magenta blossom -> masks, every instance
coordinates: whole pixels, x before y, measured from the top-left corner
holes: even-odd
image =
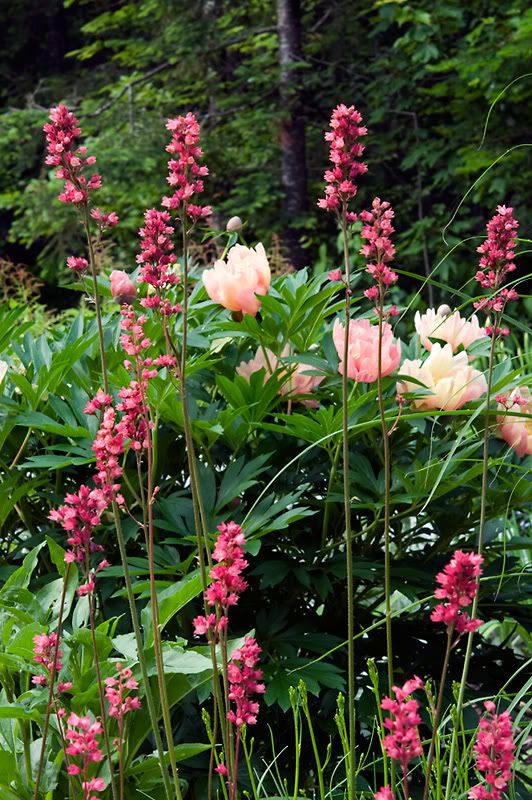
[[[357,140],[367,134],[367,128],[360,125],[362,118],[354,106],[347,107],[343,103],[334,109],[330,121],[331,130],[325,133],[325,140],[330,142],[329,158],[333,166],[325,172],[324,177],[326,182],[325,197],[318,200],[318,207],[330,212],[340,213],[355,196],[357,192],[356,178],[367,171],[367,165],[360,160],[364,150],[363,145]],[[346,217],[349,222],[355,221],[356,215],[348,211]]]
[[[163,197],[162,205],[171,210],[176,210],[185,215],[193,222],[209,216],[212,212],[211,206],[200,206],[192,202],[194,196],[203,192],[204,188],[203,177],[208,176],[208,167],[199,165],[198,161],[202,158],[203,152],[199,145],[200,135],[200,127],[195,117],[192,113],[168,120],[166,126],[173,136],[166,150],[173,156],[168,163],[169,170],[168,183],[174,190],[173,195]]]
[[[504,712],[499,715],[495,714],[495,705],[491,700],[484,703],[487,714],[480,722],[474,750],[476,765],[479,772],[483,773],[487,786],[480,784],[473,787],[467,796],[473,800],[501,800],[511,778],[511,767],[515,759],[515,745],[513,737],[511,718],[509,712]]]
[[[501,288],[507,275],[517,269],[514,261],[518,222],[513,216],[513,208],[501,205],[497,207],[497,212],[487,224],[487,237],[484,243],[476,249],[482,255],[479,264],[480,269],[476,273],[475,278],[483,288],[490,291],[492,295],[474,303],[475,308],[490,313],[501,314],[509,301],[514,301],[518,299],[518,295],[514,288]],[[507,329],[494,329],[488,325],[486,329],[487,334],[506,335]]]
[[[479,554],[467,553],[457,550],[442,572],[437,575],[436,579],[439,585],[435,592],[436,599],[445,601],[436,606],[431,613],[431,621],[436,622],[443,622],[450,629],[455,629],[459,634],[476,631],[482,623],[480,619],[470,619],[469,615],[465,609],[472,604],[477,590],[477,582],[482,572],[483,557]]]
[[[227,615],[230,607],[236,605],[240,595],[247,587],[247,583],[242,577],[242,572],[249,565],[244,556],[244,546],[246,542],[242,529],[235,522],[221,523],[218,527],[219,533],[213,553],[213,560],[217,563],[210,571],[210,576],[213,580],[205,593],[205,600],[208,606],[214,607],[220,610],[219,618],[214,614],[196,617],[193,622],[195,633],[199,635],[204,635],[211,630],[217,635],[227,624]]]
[[[260,682],[262,678],[262,670],[257,666],[261,650],[254,637],[245,636],[243,647],[233,651],[228,668],[229,690],[229,698],[234,704],[234,709],[230,710],[227,715],[228,720],[234,724],[238,731],[244,725],[250,725],[255,724],[259,708],[258,702],[251,699],[256,694],[262,694],[266,691],[264,684]]]
[[[384,720],[384,726],[389,732],[384,738],[384,747],[389,757],[400,761],[404,774],[406,774],[409,762],[422,755],[422,747],[420,739],[418,726],[421,722],[421,718],[418,712],[419,703],[410,696],[415,691],[423,687],[423,682],[419,677],[415,676],[401,687],[393,685],[394,700],[388,697],[384,698],[381,704],[382,708],[390,712],[391,716]]]
[[[169,212],[152,209],[146,211],[144,217],[144,226],[138,231],[141,239],[141,252],[136,258],[137,262],[141,267],[137,281],[148,285],[152,292],[140,301],[144,307],[160,311],[165,317],[179,312],[180,308],[178,304],[174,304],[165,296],[169,289],[179,283],[180,279],[175,270],[176,257],[172,237],[174,230]]]
[[[138,683],[133,677],[131,669],[125,667],[118,661],[115,666],[119,677],[110,677],[105,679],[105,695],[109,705],[109,716],[117,718],[121,727],[124,716],[132,711],[141,708],[139,697],[130,693],[138,689]]]
[[[394,214],[389,202],[381,201],[378,197],[373,200],[371,211],[362,211],[359,218],[364,222],[361,233],[362,238],[367,240],[367,244],[363,245],[360,251],[368,263],[366,271],[370,274],[374,281],[374,286],[364,292],[365,296],[372,301],[382,300],[387,289],[397,281],[398,275],[386,265],[394,259],[395,249],[390,237],[395,231],[392,222]]]
[[[101,187],[101,176],[97,173],[86,176],[87,167],[92,167],[97,159],[93,156],[87,156],[87,148],[83,146],[77,146],[77,139],[81,133],[76,116],[64,105],[60,105],[50,110],[49,121],[45,124],[43,129],[46,134],[48,156],[46,158],[46,164],[57,167],[55,176],[65,181],[63,192],[59,196],[59,201],[76,205],[82,205],[87,203],[90,193]]]

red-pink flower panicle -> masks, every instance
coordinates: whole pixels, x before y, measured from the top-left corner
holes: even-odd
[[[389,732],[384,738],[384,747],[389,757],[399,760],[405,774],[409,762],[422,754],[422,747],[419,734],[418,726],[421,722],[421,718],[418,712],[419,703],[410,696],[415,691],[423,687],[423,682],[419,677],[415,676],[401,687],[393,686],[395,700],[385,696],[380,706],[392,715],[384,720],[384,726]]]
[[[367,171],[367,165],[360,160],[364,150],[363,146],[358,140],[367,134],[367,128],[360,125],[362,117],[355,107],[341,104],[334,109],[330,121],[330,131],[325,132],[325,140],[330,142],[329,158],[333,166],[325,172],[324,177],[326,182],[325,197],[318,200],[318,206],[325,210],[339,214],[355,196],[357,192],[356,178]],[[347,220],[351,222],[355,221],[356,215],[347,211]]]
[[[480,720],[474,751],[477,770],[483,774],[487,785],[479,784],[473,787],[467,795],[473,800],[501,800],[511,778],[511,767],[515,758],[515,745],[513,737],[511,717],[508,711],[497,715],[495,711],[495,704],[491,701],[487,701],[483,704],[488,714]]]
[[[62,651],[59,647],[60,641],[59,637],[54,633],[48,634],[38,634],[33,637],[34,647],[34,661],[42,665],[47,674],[34,676],[32,679],[33,684],[39,686],[47,686],[52,673],[54,674],[54,682],[62,666]],[[72,685],[59,683],[58,688],[59,693]]]
[[[393,792],[389,786],[383,786],[379,791],[374,794],[374,800],[394,800]]]
[[[436,622],[443,622],[448,628],[453,627],[459,634],[476,631],[482,623],[480,619],[471,619],[465,609],[472,604],[477,590],[477,582],[482,573],[483,558],[480,554],[466,553],[457,549],[449,563],[436,577],[439,587],[435,592],[436,599],[445,601],[436,605],[431,614],[431,621]]]
[[[254,637],[245,636],[244,645],[233,652],[228,667],[229,691],[229,698],[234,704],[234,708],[228,712],[227,717],[239,730],[244,725],[251,725],[256,723],[256,719],[259,709],[258,701],[252,699],[254,695],[265,693],[265,685],[260,682],[262,678],[262,670],[257,667],[261,650]]]
[[[377,303],[384,298],[385,292],[397,281],[398,275],[387,265],[394,259],[395,249],[390,237],[395,231],[392,223],[394,212],[389,202],[381,201],[378,197],[373,199],[371,211],[362,211],[358,217],[364,222],[361,233],[362,238],[367,240],[367,244],[363,245],[360,251],[368,263],[366,271],[370,274],[375,284],[363,293],[367,298]]]
[[[210,570],[210,576],[213,580],[205,593],[205,600],[207,605],[217,608],[222,612],[217,622],[216,615],[199,616],[194,619],[195,634],[203,635],[212,629],[216,634],[227,625],[227,615],[229,608],[237,603],[240,595],[247,587],[247,583],[242,577],[242,572],[249,565],[244,556],[244,546],[246,542],[242,528],[232,521],[228,523],[221,523],[218,527],[219,533],[213,553],[213,560],[218,563]]]
[[[85,204],[88,200],[90,192],[101,187],[101,177],[97,172],[88,177],[86,173],[87,167],[91,167],[96,161],[95,156],[88,156],[86,147],[77,145],[76,141],[81,132],[76,116],[64,105],[60,105],[50,110],[49,121],[44,125],[43,129],[46,135],[48,154],[46,158],[46,164],[57,167],[55,176],[65,181],[63,192],[59,196],[59,201],[76,205]]]
[[[68,268],[80,278],[83,277],[88,270],[89,266],[88,262],[84,257],[69,256],[67,259],[67,264]]]
[[[138,683],[133,677],[131,669],[124,667],[121,663],[117,662],[116,666],[118,677],[110,677],[105,679],[105,695],[109,705],[109,716],[114,717],[121,721],[126,714],[141,707],[139,697],[130,693],[138,689]]]
[[[181,280],[174,269],[176,259],[172,237],[174,230],[169,212],[152,209],[145,212],[143,227],[138,230],[141,240],[141,253],[135,258],[141,267],[137,282],[146,284],[153,289],[153,293],[142,299],[141,303],[144,307],[158,310],[166,316],[179,312],[180,308],[178,304],[174,304],[164,295]]]
[[[199,145],[200,135],[200,127],[195,117],[191,112],[183,116],[168,120],[166,126],[173,136],[166,150],[173,156],[168,163],[169,171],[168,182],[174,189],[173,195],[163,197],[162,204],[165,208],[181,211],[193,222],[209,216],[213,209],[209,206],[201,206],[192,202],[194,196],[203,192],[204,188],[203,178],[208,175],[208,168],[197,163],[204,155]]]
[[[88,715],[81,717],[72,712],[68,718],[65,738],[69,744],[65,749],[65,753],[79,761],[69,763],[67,770],[70,776],[80,776],[83,790],[83,800],[98,800],[97,796],[92,793],[104,791],[106,785],[104,779],[100,777],[89,778],[89,771],[92,764],[102,762],[103,754],[99,738],[102,733],[102,727],[99,721],[92,721]]]
[[[476,249],[482,255],[479,264],[480,269],[476,272],[475,279],[485,289],[490,290],[492,296],[473,303],[476,308],[487,312],[502,313],[507,303],[518,299],[518,295],[514,288],[501,288],[506,278],[507,274],[513,272],[516,268],[514,261],[518,222],[513,216],[513,208],[501,205],[497,207],[497,212],[487,224],[487,237],[484,243]],[[491,328],[487,334],[506,335],[506,329],[495,330]]]

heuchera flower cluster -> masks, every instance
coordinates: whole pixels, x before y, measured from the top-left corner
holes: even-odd
[[[68,493],[65,497],[65,503],[57,509],[52,509],[48,518],[60,524],[67,534],[67,542],[70,547],[65,554],[65,562],[70,563],[75,562],[85,566],[85,583],[78,587],[79,596],[90,594],[94,589],[94,574],[90,572],[89,554],[103,551],[102,546],[93,541],[94,528],[99,524],[101,515],[108,506],[109,502],[108,496],[100,488],[92,489],[85,485],[81,485],[77,493]],[[101,562],[106,567],[107,562]]]
[[[237,603],[240,595],[247,587],[247,583],[242,577],[243,570],[249,565],[244,556],[244,546],[246,542],[242,528],[233,521],[228,523],[221,523],[218,527],[219,533],[213,553],[213,560],[218,563],[210,570],[210,575],[213,581],[205,591],[205,600],[207,605],[218,609],[222,612],[218,619],[216,614],[212,613],[207,616],[198,616],[193,620],[195,633],[199,635],[204,635],[211,631],[216,635],[228,625],[228,609]]]
[[[160,311],[163,315],[168,316],[179,312],[180,308],[178,304],[173,304],[164,295],[171,288],[181,281],[175,270],[176,256],[174,252],[174,245],[171,238],[174,232],[170,214],[166,211],[146,210],[144,217],[144,226],[139,229],[139,235],[141,239],[141,252],[135,259],[141,267],[137,282],[146,284],[153,293],[142,299],[140,304],[145,307]]]
[[[411,697],[412,693],[417,690],[423,688],[423,682],[420,677],[415,676],[401,687],[393,686],[395,700],[385,696],[381,703],[381,707],[392,715],[384,720],[384,726],[389,732],[384,738],[384,747],[389,757],[401,762],[403,773],[406,773],[409,762],[422,754],[422,747],[420,739],[418,726],[421,722],[421,718],[418,712],[419,703]]]
[[[476,631],[483,621],[477,619],[470,619],[469,614],[465,609],[472,604],[477,591],[478,579],[482,573],[483,556],[479,554],[465,553],[460,550],[456,550],[451,560],[436,577],[439,587],[435,591],[436,599],[445,601],[436,605],[431,614],[431,621],[436,622],[442,622],[446,625],[448,630],[456,630],[459,634]]]
[[[55,632],[50,634],[39,634],[33,637],[34,647],[34,661],[42,665],[47,674],[41,675],[33,676],[32,683],[38,686],[47,686],[49,680],[53,677],[54,683],[62,667],[62,651],[59,646],[61,641]],[[72,682],[57,682],[57,691],[60,693],[68,690],[72,688]]]
[[[66,754],[80,760],[81,764],[69,763],[68,768],[68,774],[75,776],[81,776],[83,792],[83,800],[99,800],[93,792],[102,792],[105,788],[105,781],[101,777],[89,778],[89,771],[91,764],[102,762],[103,754],[98,737],[102,734],[102,727],[100,722],[91,720],[89,716],[79,717],[76,713],[71,713],[67,721],[66,739],[69,743],[65,750]]]
[[[253,695],[265,693],[265,685],[261,682],[263,671],[257,667],[261,650],[254,637],[245,636],[244,645],[233,652],[228,666],[229,698],[234,704],[235,708],[227,713],[228,720],[239,730],[242,726],[255,724],[259,708],[258,702],[252,700]]]
[[[355,107],[341,104],[334,109],[330,121],[330,131],[325,132],[325,140],[330,142],[329,158],[333,167],[325,171],[324,178],[327,185],[325,189],[325,197],[318,200],[318,207],[338,214],[355,196],[357,192],[356,178],[367,171],[367,165],[360,160],[365,147],[357,140],[367,134],[367,128],[360,125],[362,117]],[[355,222],[356,214],[347,211],[346,216],[347,222]]]
[[[518,222],[513,216],[513,208],[502,205],[497,207],[497,212],[487,224],[487,237],[485,242],[476,249],[482,255],[479,264],[480,268],[474,277],[482,287],[491,291],[491,296],[474,303],[475,308],[487,312],[502,313],[507,303],[518,299],[518,295],[514,288],[501,288],[507,274],[513,272],[516,268],[514,261]],[[486,329],[489,336],[493,332],[497,335],[508,335],[509,330],[505,328],[494,329],[490,325]]]
[[[495,704],[491,701],[487,701],[483,704],[487,712],[487,716],[480,720],[479,729],[474,749],[476,765],[479,772],[483,773],[487,787],[482,784],[478,784],[471,789],[468,795],[472,800],[501,800],[511,778],[511,767],[514,760],[515,745],[512,732],[511,716],[507,711],[497,715],[495,711]]]
[[[65,181],[64,190],[58,197],[61,202],[79,205],[87,202],[90,192],[101,187],[101,176],[97,173],[93,174],[88,180],[85,174],[87,167],[94,165],[96,161],[95,156],[88,156],[86,146],[77,147],[76,142],[81,133],[76,116],[63,104],[50,109],[49,122],[45,123],[43,129],[46,135],[48,154],[45,161],[46,165],[57,166],[56,177]]]
[[[87,169],[96,163],[96,156],[87,155],[87,147],[76,145],[81,132],[77,118],[65,105],[50,108],[49,120],[43,127],[47,142],[47,153],[45,164],[56,167],[55,176],[65,181],[63,191],[57,198],[62,202],[74,205],[79,208],[88,207],[91,193],[102,186],[101,174],[97,173],[87,176]],[[118,224],[118,215],[114,212],[106,213],[97,207],[90,211],[90,216],[97,221],[100,235],[108,228]],[[67,265],[80,279],[88,269],[88,262],[82,257],[70,256],[67,260]]]
[[[391,241],[391,236],[395,230],[392,224],[394,213],[389,201],[382,201],[377,197],[373,200],[371,211],[362,211],[359,218],[364,222],[361,233],[362,238],[367,240],[367,244],[363,245],[360,252],[368,262],[366,270],[373,279],[375,285],[364,291],[364,295],[369,299],[377,303],[377,314],[382,313],[382,304],[386,291],[397,282],[398,276],[388,265],[393,259],[395,254],[395,248]],[[397,311],[394,305],[387,314],[395,315]]]
[[[201,206],[190,202],[194,195],[203,192],[204,186],[202,178],[208,175],[208,167],[197,164],[203,153],[198,143],[200,138],[200,127],[195,117],[191,112],[186,115],[168,120],[166,126],[172,135],[171,141],[165,149],[175,157],[168,161],[169,173],[167,180],[171,187],[175,187],[174,195],[163,197],[162,204],[165,208],[177,210],[187,216],[194,222],[210,215],[213,209],[209,206]]]
[[[138,682],[133,677],[131,669],[124,667],[120,662],[116,662],[116,666],[118,677],[110,677],[105,679],[105,695],[109,705],[109,716],[114,717],[119,720],[120,724],[126,714],[141,707],[141,703],[138,697],[129,693],[138,689]]]

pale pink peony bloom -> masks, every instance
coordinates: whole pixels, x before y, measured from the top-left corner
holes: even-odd
[[[245,378],[249,384],[251,375],[263,369],[265,370],[265,381],[269,378],[277,368],[278,364],[278,359],[271,350],[259,347],[254,357],[248,361],[242,361],[236,369],[237,374]]]
[[[414,407],[421,410],[434,409],[456,410],[470,401],[478,399],[488,389],[484,374],[470,366],[467,354],[463,351],[453,355],[450,343],[442,347],[439,343],[435,343],[430,354],[423,363],[421,359],[407,360],[401,365],[401,374],[416,379],[431,393],[412,399]],[[397,387],[398,393],[414,392],[420,389],[419,385],[407,380],[398,382]]]
[[[271,273],[267,257],[263,246],[260,242],[255,248],[249,248],[239,244],[234,245],[228,252],[227,261],[219,260],[215,262],[214,267],[203,272],[203,282],[210,299],[233,312],[247,313],[256,316],[262,302],[256,295],[265,295],[268,291],[271,279]]]
[[[303,363],[291,363],[278,372],[278,378],[283,381],[279,394],[290,397],[308,407],[315,408],[319,406],[318,400],[300,399],[301,396],[310,394],[324,379],[324,375],[308,374],[313,369],[310,365]],[[247,362],[242,361],[235,371],[249,382],[251,375],[260,370],[265,369],[265,381],[280,367],[279,359],[268,349],[258,348],[254,358]],[[290,351],[286,347],[281,356],[288,356]]]
[[[448,306],[441,306],[436,310],[430,308],[422,315],[417,311],[415,315],[415,326],[424,348],[431,352],[433,345],[429,338],[441,340],[450,345],[454,353],[460,345],[466,350],[474,341],[487,336],[486,331],[480,324],[476,315],[472,315],[469,320],[461,317],[459,311],[451,312]]]
[[[121,304],[125,303],[130,304],[135,300],[136,294],[136,287],[126,272],[122,270],[115,270],[111,272],[110,278],[111,292],[112,296],[116,302]]]
[[[372,325],[367,318],[358,320],[350,320],[349,327],[349,336],[347,376],[359,382],[372,383],[378,379],[379,330],[377,325]],[[394,372],[399,367],[401,352],[401,340],[394,341],[392,329],[389,323],[384,322],[383,327],[381,367],[383,378]],[[343,374],[344,366],[343,361],[345,328],[338,319],[334,322],[333,333],[333,341],[340,359],[339,372]]]
[[[532,418],[526,417],[510,416],[506,414],[497,417],[499,435],[516,453],[520,457],[527,455],[532,455]],[[517,387],[511,393],[504,403],[499,403],[498,407],[499,411],[517,413],[521,409],[525,414],[532,415],[532,395],[528,387]]]

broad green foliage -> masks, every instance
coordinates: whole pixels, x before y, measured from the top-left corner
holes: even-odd
[[[263,663],[267,690],[261,724],[279,722],[290,707],[290,688],[305,680],[319,741],[326,747],[336,695],[343,689],[345,668],[343,503],[339,454],[341,440],[340,377],[330,329],[339,309],[337,285],[303,272],[276,277],[258,317],[234,323],[226,311],[210,303],[199,280],[191,295],[189,386],[192,429],[201,460],[199,476],[209,531],[231,518],[243,525],[248,541],[250,586],[231,623],[236,636],[255,630],[264,652]],[[65,573],[62,534],[46,517],[90,472],[96,423],[82,409],[101,384],[95,323],[89,311],[38,336],[16,323],[16,313],[2,308],[1,343],[0,357],[10,364],[1,399],[2,482],[0,509],[3,588],[0,595],[3,634],[0,667],[4,689],[0,712],[10,730],[3,758],[20,760],[25,726],[43,712],[43,690],[31,687],[33,634],[46,631],[57,617],[57,603]],[[483,400],[457,412],[415,412],[406,407],[392,438],[392,582],[396,659],[409,673],[437,674],[443,638],[427,620],[435,576],[452,546],[471,547],[478,523]],[[170,702],[175,714],[176,741],[206,741],[197,707],[210,695],[209,649],[193,640],[192,619],[202,609],[180,397],[171,378],[163,372],[149,385],[156,422],[157,461],[155,479],[160,488],[155,505],[157,588]],[[527,459],[519,461],[495,434],[489,443],[493,466],[489,492],[486,567],[481,587],[481,615],[489,622],[475,646],[471,680],[482,696],[513,696],[523,682],[508,678],[520,668],[531,643],[526,621],[530,605],[529,583],[524,578],[531,493]],[[382,532],[383,472],[375,388],[361,384],[352,388],[349,405],[351,503],[354,529],[359,726],[369,737],[375,718],[373,692],[364,666],[368,657],[375,658],[377,673],[384,669]],[[99,577],[101,616],[96,636],[105,678],[117,656],[136,663],[136,644],[130,629],[112,517],[105,516],[99,537],[111,566]],[[73,571],[66,599],[65,662],[76,710],[98,709],[86,600],[75,596],[77,577]],[[320,407],[308,408],[279,394],[281,375],[256,372],[248,383],[235,369],[262,347],[302,362],[325,378],[312,395]],[[130,569],[142,623],[149,675],[155,674],[146,549],[134,519],[124,518]],[[158,780],[145,708],[130,720],[126,780],[149,794]],[[509,337],[493,378],[496,392],[531,382],[529,357]],[[126,380],[118,337],[118,308],[106,299],[104,312],[111,390],[116,391]],[[199,755],[184,772],[201,787],[202,743],[178,746],[178,759]],[[399,325],[404,356],[416,357],[420,348],[407,312]],[[126,459],[124,488],[130,509],[135,513],[136,466]],[[392,426],[397,414],[394,379],[385,379],[386,416]],[[47,787],[54,789],[60,762],[47,766]],[[276,730],[276,747],[283,747],[290,733]],[[164,346],[155,324],[148,332],[158,347]],[[26,778],[22,767],[17,784],[23,797]],[[181,319],[174,323],[179,338]]]

